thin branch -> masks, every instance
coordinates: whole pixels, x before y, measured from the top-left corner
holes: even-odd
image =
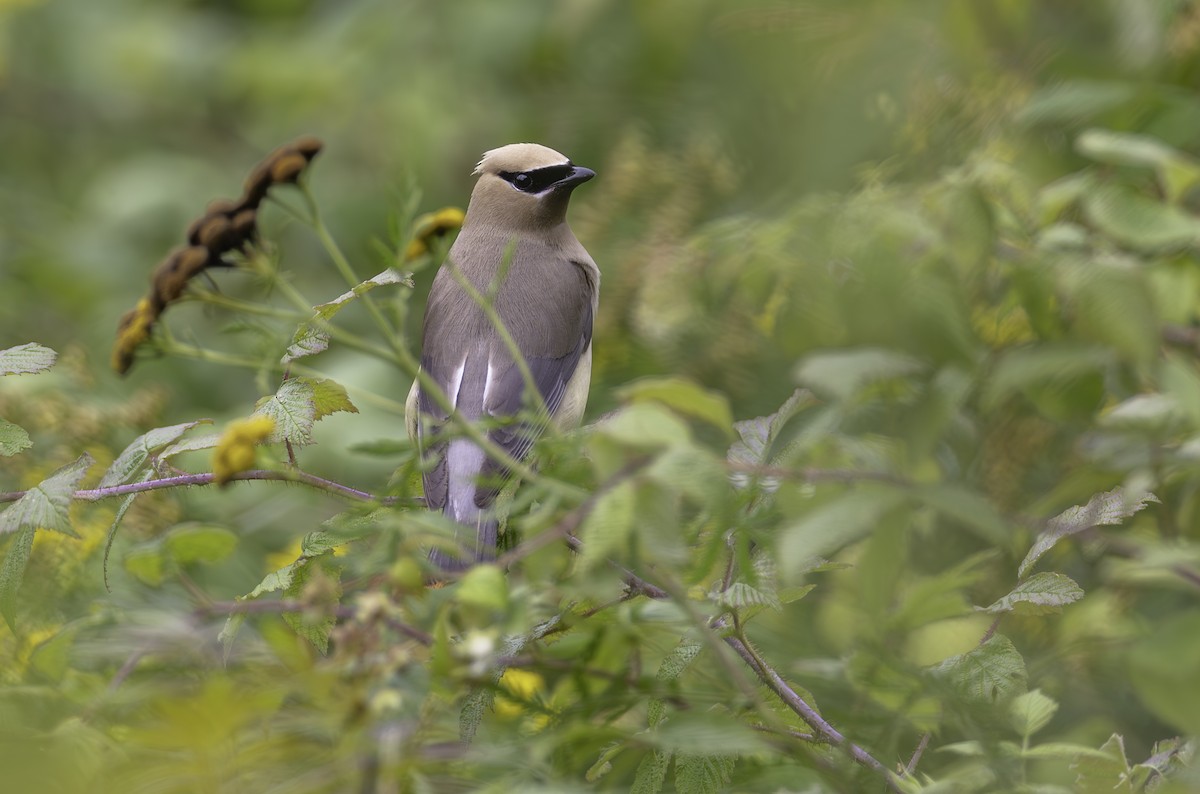
[[[909,776],[913,775],[919,762],[931,739],[931,734],[926,731],[922,736],[908,763],[905,768],[905,774]]]
[[[424,500],[418,497],[381,497],[302,471],[248,470],[232,475],[230,481],[250,481],[255,480],[297,483],[359,502],[378,502],[384,505],[423,505]],[[207,472],[181,475],[99,488],[76,491],[72,497],[78,500],[93,502],[109,498],[148,491],[179,487],[212,485],[215,481],[215,474]],[[0,493],[0,503],[15,501],[25,495],[26,491]]]
[[[724,638],[725,642],[754,670],[760,681],[775,693],[787,706],[808,723],[822,739],[832,745],[842,747],[858,763],[883,775],[890,791],[899,792],[899,788],[891,772],[864,749],[846,739],[843,735],[827,722],[768,665],[741,639],[732,636]]]
[[[844,483],[863,482],[880,482],[905,487],[913,486],[912,480],[886,472],[854,469],[827,469],[814,467],[792,468],[741,463],[730,461],[725,464],[729,470],[750,475],[813,483],[824,482],[840,482]]]
[[[267,614],[286,614],[324,609],[319,605],[312,605],[297,601],[275,600],[255,600],[251,601],[217,602],[202,603],[194,610],[200,615]],[[385,625],[424,645],[429,646],[433,644],[434,638],[422,630],[384,614],[372,611],[371,616],[379,616]],[[361,617],[360,612],[356,607],[349,605],[339,605],[327,611],[340,620],[357,619]]]

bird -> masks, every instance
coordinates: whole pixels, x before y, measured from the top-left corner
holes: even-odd
[[[486,151],[473,172],[477,177],[459,234],[435,276],[424,313],[420,369],[447,399],[441,401],[416,378],[406,401],[406,424],[424,459],[423,482],[426,506],[443,513],[465,529],[455,537],[474,552],[465,558],[435,548],[430,553],[431,564],[446,572],[495,559],[498,523],[490,508],[511,472],[473,440],[454,431],[447,406],[472,425],[484,421],[481,432],[512,459],[523,462],[548,421],[563,431],[577,427],[583,416],[590,386],[593,324],[598,307],[600,270],[565,221],[571,192],[596,175],[553,149],[534,143],[516,143]],[[480,302],[487,301],[510,337],[507,342]],[[522,411],[532,405],[546,408],[542,421],[531,420]],[[528,367],[525,374],[513,353],[514,346]]]

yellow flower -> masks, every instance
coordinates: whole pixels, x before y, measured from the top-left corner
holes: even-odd
[[[252,416],[248,418],[231,422],[219,439],[213,455],[213,470],[217,484],[225,484],[236,474],[250,469],[254,466],[256,457],[256,445],[266,440],[274,430],[275,426],[274,420],[265,416]]]
[[[126,313],[119,322],[117,338],[112,353],[111,366],[120,374],[124,374],[132,366],[134,350],[149,338],[150,329],[157,315],[149,298],[141,298],[133,310]]]
[[[414,235],[407,248],[405,254],[406,261],[411,261],[429,252],[432,240],[436,237],[440,237],[456,229],[460,228],[465,216],[461,209],[454,207],[446,207],[434,212],[419,216],[413,223]]]
[[[495,701],[495,713],[501,718],[512,719],[522,715],[525,711],[524,702],[528,701],[545,688],[544,679],[537,673],[517,668],[507,668],[499,682],[499,689]]]

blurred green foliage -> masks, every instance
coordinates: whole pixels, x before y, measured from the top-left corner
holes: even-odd
[[[35,341],[61,352],[51,371],[0,378],[0,488],[41,493],[1,514],[0,789],[16,791],[876,791],[1196,791],[1200,775],[1189,763],[1200,728],[1200,94],[1200,5],[1190,0],[723,2],[717,0],[345,3],[304,0],[0,0],[0,350]],[[480,151],[520,139],[545,142],[600,173],[573,203],[571,223],[604,271],[590,415],[617,412],[581,436],[546,441],[541,475],[510,495],[508,572],[484,566],[441,588],[424,587],[421,548],[447,532],[439,518],[400,506],[352,505],[307,487],[266,482],[150,492],[132,500],[66,504],[78,476],[87,488],[209,467],[207,425],[146,432],[214,416],[219,427],[266,404],[324,415],[316,396],[279,392],[279,359],[298,328],[288,284],[316,305],[348,289],[294,192],[262,213],[264,252],[169,311],[157,342],[123,380],[106,368],[117,317],[145,293],[148,274],[210,198],[236,196],[241,176],[270,149],[305,132],[327,143],[305,185],[359,278],[399,262],[414,214],[465,202]],[[370,293],[398,331],[387,339],[359,304],[337,313],[344,336],[385,350],[375,358],[341,344],[299,364],[345,387],[334,416],[308,415],[314,446],[284,430],[306,472],[402,501],[414,495],[415,461],[397,411],[410,382],[385,349],[411,349],[435,257],[413,262],[415,288],[389,283]],[[894,777],[854,762],[765,685],[764,664]],[[660,589],[627,598],[616,563]],[[289,449],[260,448],[260,466],[283,470]],[[578,555],[555,539],[577,529]]]

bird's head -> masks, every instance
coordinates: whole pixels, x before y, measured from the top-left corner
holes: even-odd
[[[564,155],[547,147],[530,143],[517,143],[485,152],[474,172],[479,178],[473,191],[465,223],[490,223],[513,229],[534,229],[551,227],[563,222],[570,194],[576,187],[596,175],[592,170],[575,165]]]

